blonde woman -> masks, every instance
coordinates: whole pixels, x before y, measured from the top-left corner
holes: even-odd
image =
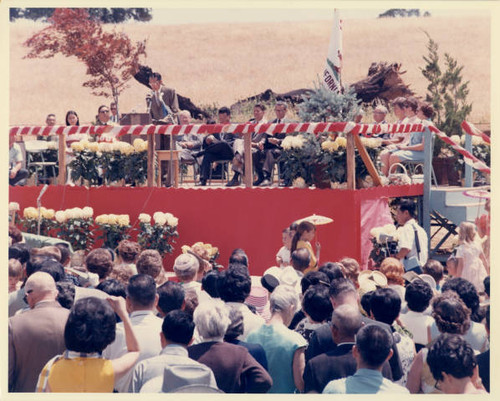
[[[477,239],[477,234],[475,224],[468,222],[462,222],[459,227],[459,245],[456,254],[456,258],[458,262],[457,267],[457,276],[465,279],[471,282],[476,288],[480,292],[484,290],[483,279],[489,275],[489,264],[483,252],[481,244]]]

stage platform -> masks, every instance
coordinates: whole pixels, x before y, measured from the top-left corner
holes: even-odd
[[[318,226],[317,237],[322,246],[320,262],[336,261],[345,256],[352,257],[365,264],[370,250],[369,231],[374,226],[388,224],[387,198],[423,195],[423,184],[414,185],[377,187],[359,190],[279,188],[250,188],[198,187],[194,188],[120,187],[91,187],[49,186],[42,200],[42,206],[58,210],[77,207],[91,206],[94,210],[94,217],[101,214],[129,214],[132,226],[139,227],[137,218],[140,213],[169,212],[179,218],[179,237],[174,245],[174,253],[165,257],[164,266],[167,271],[171,271],[175,257],[180,254],[182,245],[201,241],[218,247],[220,251],[219,263],[226,266],[231,251],[238,247],[243,248],[249,256],[251,275],[259,275],[269,267],[275,265],[275,256],[281,245],[281,231],[293,221],[314,214],[328,216],[335,221],[329,225]],[[36,207],[36,200],[42,187],[10,187],[9,202],[19,202],[21,212],[28,206]]]

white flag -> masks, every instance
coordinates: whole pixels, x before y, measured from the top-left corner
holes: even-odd
[[[325,88],[335,92],[342,92],[343,90],[341,80],[342,58],[342,21],[339,17],[339,13],[337,9],[334,10],[334,23],[330,40],[325,68],[322,81]]]

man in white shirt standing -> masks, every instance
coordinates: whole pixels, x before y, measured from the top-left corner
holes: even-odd
[[[406,271],[413,270],[418,274],[422,273],[421,267],[424,266],[428,258],[428,236],[424,229],[418,225],[414,218],[415,217],[416,205],[413,201],[405,199],[399,204],[396,215],[396,219],[399,225],[398,231],[399,245],[399,252],[395,255],[404,265]],[[419,266],[412,262],[418,261]]]
[[[140,347],[140,355],[137,363],[145,359],[159,355],[162,348],[160,340],[160,336],[163,321],[155,315],[158,298],[155,281],[151,276],[144,274],[139,274],[131,277],[127,288],[127,296],[126,300],[127,308],[134,331]],[[127,352],[125,335],[123,323],[117,324],[115,341],[108,346],[103,352],[104,357],[111,360],[118,358]],[[119,392],[127,392],[132,378],[133,368],[127,374],[116,382],[115,389]]]

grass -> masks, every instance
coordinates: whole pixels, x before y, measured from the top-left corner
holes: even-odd
[[[323,69],[331,30],[331,21],[310,22],[251,23],[237,24],[210,24],[169,26],[129,24],[116,27],[129,34],[134,41],[148,38],[146,64],[162,73],[165,82],[198,105],[207,104],[227,105],[270,88],[278,93],[311,86]],[[423,55],[427,53],[425,29],[439,45],[441,54],[448,52],[464,66],[463,75],[470,83],[469,100],[474,104],[470,120],[474,122],[490,122],[490,18],[483,16],[467,17],[440,17],[399,19],[347,20],[344,24],[344,58],[343,81],[348,84],[364,78],[371,63],[377,61],[400,62],[405,71],[404,80],[420,96],[425,96],[426,82],[419,69],[424,66]],[[43,124],[48,113],[55,112],[58,123],[63,123],[65,112],[71,108],[79,113],[81,124],[94,120],[98,105],[109,104],[109,99],[92,96],[89,90],[80,86],[85,79],[85,67],[73,58],[56,57],[52,59],[22,59],[28,50],[21,44],[41,27],[41,23],[11,23],[10,36],[10,124]],[[120,100],[121,112],[144,112],[147,88],[131,80],[128,89],[122,93]],[[266,116],[273,119],[274,115],[270,109]]]

